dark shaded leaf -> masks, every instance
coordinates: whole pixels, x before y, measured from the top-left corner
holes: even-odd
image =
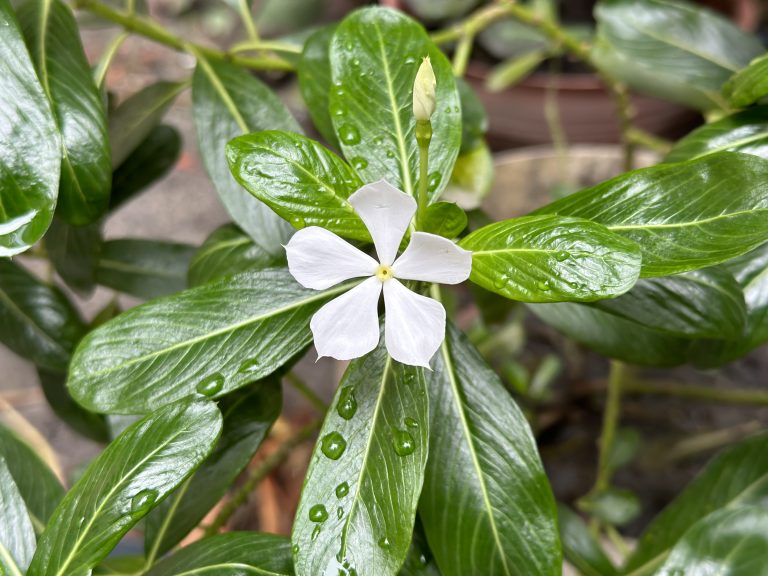
[[[72,399],[66,388],[66,374],[38,369],[38,378],[48,404],[56,415],[74,430],[86,437],[98,442],[108,442],[111,438],[109,428],[104,417],[85,410]]]
[[[325,140],[335,148],[339,148],[338,140],[334,131],[329,108],[329,95],[332,83],[329,53],[331,40],[336,28],[334,24],[322,28],[311,35],[306,42],[297,69],[298,80],[302,96],[315,126]]]
[[[723,95],[729,102],[732,106],[742,108],[754,103],[768,95],[768,53],[755,59],[745,68],[735,73],[723,87]]]
[[[25,503],[3,457],[0,455],[0,571],[6,576],[21,576],[26,570],[32,558],[36,544],[36,538]]]
[[[579,515],[563,504],[558,504],[558,517],[563,550],[566,560],[576,568],[582,576],[617,576],[619,573],[598,543],[593,537],[588,527]]]
[[[45,236],[45,244],[48,256],[56,271],[69,287],[81,295],[86,296],[91,294],[95,286],[95,274],[101,248],[102,236],[100,222],[79,226],[73,226],[55,216]]]
[[[399,573],[399,576],[441,576],[431,552],[428,547],[427,541],[420,520],[417,515],[413,533],[411,546],[405,561]]]
[[[472,87],[463,78],[457,78],[456,83],[460,99],[462,118],[462,130],[460,156],[474,150],[485,143],[484,137],[488,127],[488,120],[485,108]]]

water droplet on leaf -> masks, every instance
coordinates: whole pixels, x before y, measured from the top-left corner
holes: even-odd
[[[342,498],[346,496],[349,492],[349,486],[347,482],[342,482],[342,483],[338,485],[335,489],[335,493],[337,497],[338,498]]]
[[[144,514],[150,510],[154,504],[158,496],[158,491],[151,489],[147,489],[139,492],[132,497],[131,502],[131,514]]]
[[[442,174],[439,172],[433,172],[428,175],[428,190],[431,192],[436,190],[442,180]]]
[[[353,417],[357,410],[357,401],[354,394],[354,388],[350,386],[345,386],[341,391],[337,408],[338,415],[346,420],[350,420]]]
[[[496,290],[500,290],[502,289],[506,286],[507,282],[507,277],[503,275],[498,275],[500,276],[495,277],[493,281],[493,285]]]
[[[203,379],[196,387],[197,392],[205,396],[211,397],[221,391],[224,383],[224,378],[222,374],[219,373],[215,373]]]
[[[365,158],[359,157],[354,157],[356,158],[352,158],[351,162],[353,166],[356,170],[363,170],[368,167],[368,162]]]
[[[338,460],[344,452],[346,447],[346,441],[340,433],[334,431],[324,436],[321,441],[321,452],[327,457],[333,460]]]
[[[294,217],[290,219],[290,223],[297,229],[301,229],[305,227],[307,222],[303,219],[305,218],[298,217]]]
[[[393,440],[395,452],[400,456],[406,456],[412,454],[415,450],[415,441],[409,432],[405,430],[395,430],[393,433]]]
[[[390,542],[387,537],[384,537],[380,539],[379,538],[378,543],[379,547],[383,549],[388,550],[391,546]]]
[[[313,522],[320,523],[325,522],[328,518],[328,514],[327,510],[323,504],[316,504],[310,508],[308,515],[310,520]]]
[[[417,428],[419,427],[419,423],[414,418],[410,417],[405,417],[404,421],[407,427],[413,428]]]
[[[570,253],[563,251],[561,251],[556,253],[555,257],[557,261],[562,262],[566,260],[570,257]]]
[[[311,541],[315,541],[319,535],[321,531],[320,525],[319,524],[315,526],[311,535]]]
[[[256,372],[259,368],[259,363],[258,359],[254,358],[255,359],[250,359],[245,361],[241,363],[238,369],[238,372],[243,373],[249,373]]]
[[[348,124],[344,124],[339,130],[339,136],[342,142],[349,145],[354,145],[360,143],[360,136],[359,132],[355,126]]]
[[[344,514],[344,511],[342,507],[338,507],[337,510],[337,518],[341,520]]]
[[[548,280],[544,280],[546,281],[538,281],[537,284],[537,288],[542,291],[548,291],[552,288],[551,287]]]

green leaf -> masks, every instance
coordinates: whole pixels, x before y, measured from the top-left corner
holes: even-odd
[[[743,507],[718,511],[706,517],[694,525],[675,546],[666,562],[655,574],[659,576],[709,576],[717,574],[732,576],[765,576],[768,572],[768,509],[761,507]]]
[[[422,223],[424,231],[446,237],[451,239],[457,237],[467,226],[467,214],[457,205],[450,202],[435,202],[427,207]]]
[[[473,151],[479,147],[485,145],[485,137],[488,127],[488,120],[485,108],[475,91],[463,78],[457,78],[456,83],[459,94],[462,116],[462,130],[460,156]]]
[[[126,429],[94,460],[58,506],[40,540],[27,576],[72,576],[87,575],[98,562],[103,559],[129,530],[193,471],[212,449],[221,430],[221,416],[214,403],[204,400],[186,399],[160,409]]]
[[[642,277],[669,275],[715,265],[749,251],[768,240],[768,161],[745,154],[722,152],[679,164],[664,164],[630,172],[593,187],[573,194],[537,210],[534,214],[555,214],[590,219],[638,243],[642,250]]]
[[[418,149],[412,105],[413,83],[422,58],[430,56],[437,83],[436,98],[439,106],[432,118],[433,135],[429,151],[430,196],[436,198],[447,184],[460,147],[461,129],[461,110],[458,92],[450,64],[419,24],[397,11],[376,7],[370,7],[353,12],[339,24],[331,44],[330,56],[333,84],[330,95],[331,117],[344,154],[366,183],[382,179],[409,194],[415,195],[418,169]]]
[[[549,215],[522,217],[487,225],[471,233],[459,243],[462,248],[472,251],[473,264],[470,279],[484,288],[512,299],[528,302],[591,301],[618,295],[628,291],[636,281],[640,270],[640,251],[635,243],[609,231],[603,226],[586,220]]]
[[[757,156],[768,160],[768,106],[759,106],[701,126],[677,142],[665,159],[666,162],[677,162],[699,158],[706,155],[724,151],[740,152]]]
[[[101,223],[97,222],[83,226],[73,226],[55,216],[45,236],[45,244],[48,256],[56,271],[70,288],[82,296],[90,296],[95,286],[95,275],[102,242]]]
[[[706,467],[673,502],[658,515],[642,535],[635,551],[629,559],[625,569],[627,575],[638,576],[655,574],[673,548],[697,522],[712,512],[746,506],[754,508],[763,505],[768,497],[768,435],[762,433],[724,452],[709,463]]]
[[[36,545],[36,538],[25,503],[3,457],[0,455],[0,572],[8,576],[22,576],[31,561]]]
[[[62,135],[61,168],[57,214],[70,224],[82,225],[94,222],[106,212],[108,206],[111,180],[110,145],[107,134],[107,123],[102,97],[92,78],[91,70],[82,46],[76,21],[69,7],[59,0],[28,0],[18,9],[19,19],[41,83],[50,101],[58,129]]]
[[[264,380],[247,389],[224,398],[219,406],[223,417],[222,434],[214,450],[193,475],[148,516],[145,526],[145,550],[149,558],[155,558],[171,549],[201,522],[205,516],[222,498],[241,472],[248,464],[256,451],[266,437],[272,425],[279,415],[282,405],[282,393],[280,379],[272,377]]]
[[[593,537],[588,527],[579,515],[563,504],[558,504],[558,516],[560,532],[564,555],[567,561],[575,567],[582,576],[617,576],[618,572],[599,544]]]
[[[616,526],[622,526],[634,520],[641,511],[641,504],[636,494],[629,490],[611,487],[589,495],[579,500],[578,504],[581,509],[596,518],[608,524]]]
[[[425,534],[419,518],[417,516],[414,528],[411,546],[405,561],[397,576],[441,576],[431,552],[428,547]]]
[[[695,338],[714,338],[737,339],[743,332],[747,317],[747,312],[741,287],[732,274],[723,267],[714,267],[701,270],[659,278],[642,279],[627,293],[615,299],[598,302],[594,305],[600,310],[652,328],[680,336]]]
[[[370,242],[370,233],[347,199],[363,184],[351,167],[318,142],[294,133],[274,131],[263,131],[258,133],[241,136],[228,143],[226,151],[228,163],[233,176],[245,189],[298,229],[308,226],[321,226],[341,236]]]
[[[559,331],[605,356],[634,364],[662,367],[675,366],[686,362],[690,341],[599,310],[591,306],[566,302],[549,304],[536,304],[528,307],[539,318]],[[631,333],[631,338],[626,336]]]
[[[728,108],[721,94],[721,86],[732,74],[748,64],[750,60],[764,51],[758,39],[742,31],[726,18],[704,8],[683,1],[655,0],[603,0],[596,5],[595,14],[598,23],[597,36],[592,55],[600,69],[625,82],[636,90],[700,109]]]
[[[150,85],[129,97],[112,111],[109,117],[109,133],[112,144],[112,166],[116,168],[122,165],[139,148],[158,126],[165,114],[179,94],[188,87],[188,82],[171,82],[161,81]]]
[[[306,41],[297,69],[297,75],[302,96],[314,124],[317,129],[327,142],[338,149],[339,145],[333,126],[329,108],[329,95],[332,84],[330,58],[329,54],[331,40],[336,29],[336,25],[328,25],[313,33]]]
[[[449,326],[447,338],[435,359],[434,372],[429,372],[430,414],[430,449],[419,511],[430,546],[442,574],[446,576],[474,574],[495,575],[560,575],[561,555],[555,502],[540,460],[533,435],[524,416],[503,386],[497,375],[489,368],[464,336],[454,326]]]
[[[114,210],[137,193],[167,174],[177,161],[181,152],[182,142],[181,136],[175,128],[165,125],[159,125],[154,128],[144,140],[112,174],[112,192],[110,200],[110,210]]]
[[[190,261],[196,250],[194,246],[177,243],[138,239],[121,239],[108,241],[103,244],[101,255],[98,263],[97,280],[99,284],[140,298],[149,299],[178,292],[187,287],[187,271]]]
[[[19,265],[3,258],[0,262],[0,341],[17,354],[32,361],[37,365],[48,369],[62,371],[66,370],[74,346],[84,333],[84,326],[75,309],[66,297],[56,287],[42,283]]]
[[[108,442],[110,438],[110,432],[105,418],[101,415],[87,411],[75,402],[69,394],[66,388],[66,374],[38,369],[38,378],[48,404],[56,415],[74,430],[86,437],[98,442]]]
[[[64,495],[64,490],[56,477],[31,448],[8,429],[0,425],[0,457],[4,459],[7,467],[15,481],[19,491],[25,502],[28,513],[36,532],[41,532],[56,507]]]
[[[2,192],[2,203],[0,207],[0,257],[12,256],[26,250],[43,236],[52,219],[57,199],[61,160],[61,142],[45,92],[38,81],[12,8],[8,0],[0,0],[0,103],[0,188]]]
[[[429,433],[427,388],[422,369],[396,363],[388,355],[383,342],[375,351],[349,365],[328,412],[307,473],[293,528],[294,561],[297,576],[359,572],[384,576],[397,574],[408,553],[418,500],[423,481]]]
[[[193,78],[193,111],[199,146],[204,164],[222,202],[234,221],[266,252],[277,257],[283,255],[283,247],[292,232],[290,225],[240,187],[230,173],[225,154],[226,143],[241,134],[263,130],[279,130],[301,132],[300,127],[280,100],[264,83],[242,68],[222,62],[199,59]]]
[[[247,235],[237,227],[231,224],[220,227],[211,234],[193,256],[189,266],[188,281],[190,286],[198,286],[219,278],[250,270],[262,269],[285,264],[285,257],[276,257],[266,252]]]
[[[551,41],[538,30],[531,26],[512,19],[505,19],[493,23],[478,34],[478,40],[481,46],[500,61],[518,56],[523,53],[539,49],[544,49],[551,46]]]
[[[286,269],[269,269],[256,272],[246,272],[147,303],[127,311],[88,334],[77,349],[71,363],[68,385],[73,396],[80,404],[95,411],[113,413],[140,413],[196,392],[200,388],[213,397],[229,392],[272,373],[311,343],[310,318],[324,303],[355,285],[347,283],[321,293],[302,288]]]
[[[768,95],[768,54],[764,54],[760,57],[756,58],[745,68],[735,73],[726,83],[723,87],[723,95],[729,102],[734,107],[742,108],[754,103]]]
[[[185,547],[155,565],[145,576],[188,576],[214,574],[218,576],[293,576],[290,543],[288,539],[278,535],[252,532],[230,532],[209,537]]]
[[[491,190],[494,176],[494,162],[492,154],[487,144],[483,142],[473,150],[459,155],[454,166],[449,185],[444,194],[445,199],[453,201],[466,210],[479,209],[483,200]]]

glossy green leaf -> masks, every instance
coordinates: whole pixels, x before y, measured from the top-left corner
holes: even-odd
[[[598,309],[649,327],[676,335],[697,338],[714,338],[737,339],[743,332],[747,317],[747,311],[741,287],[732,274],[723,267],[715,267],[676,275],[640,280],[629,292],[615,299],[602,301],[595,304]]]
[[[467,226],[467,217],[465,212],[457,204],[450,202],[436,202],[428,206],[423,219],[422,224],[424,231],[446,237],[451,239],[457,237]]]
[[[39,366],[53,370],[65,371],[75,345],[84,332],[84,327],[75,309],[66,297],[54,286],[44,284],[19,265],[3,258],[0,262],[0,342],[19,355],[30,360]]]
[[[349,365],[328,412],[310,463],[293,527],[294,562],[297,576],[344,573],[374,574],[379,576],[396,575],[408,554],[419,495],[423,482],[429,435],[427,387],[422,370],[395,362],[387,354],[383,341],[376,350]]]
[[[459,155],[456,161],[449,185],[446,190],[444,197],[448,200],[453,201],[466,210],[470,210],[479,208],[492,187],[494,175],[494,162],[492,154],[487,144],[483,142],[473,150]]]
[[[630,490],[612,487],[588,495],[579,500],[578,504],[581,509],[596,518],[608,524],[616,526],[622,526],[634,520],[641,511],[641,504],[636,494]]]
[[[306,41],[297,69],[297,75],[302,96],[314,124],[317,129],[326,141],[334,147],[339,149],[339,144],[334,130],[329,108],[329,101],[331,85],[330,45],[336,26],[330,24],[313,33]]]
[[[699,158],[708,154],[724,151],[740,152],[757,156],[768,160],[768,106],[759,106],[723,118],[714,122],[706,124],[696,129],[677,142],[665,159],[666,162],[677,162]]]
[[[140,298],[149,299],[178,292],[187,287],[187,270],[192,257],[196,250],[194,246],[177,243],[138,239],[121,239],[104,242],[98,264],[97,275],[98,283],[118,291],[136,296]]]
[[[78,481],[60,503],[40,539],[27,576],[73,576],[88,575],[94,566],[103,559],[128,531],[134,525],[160,502],[200,464],[213,447],[221,430],[221,415],[214,403],[204,400],[188,399],[163,407],[126,429],[91,463]]]
[[[293,576],[290,541],[286,538],[272,534],[252,532],[230,532],[209,537],[185,547],[155,565],[145,576],[194,576],[201,575],[232,576]]]
[[[23,576],[32,558],[36,544],[35,533],[24,501],[3,457],[0,455],[0,573],[9,576]]]
[[[456,328],[449,326],[447,338],[434,360],[434,371],[429,373],[430,415],[430,446],[424,485],[419,510],[430,547],[442,574],[446,576],[473,574],[513,576],[519,574],[537,576],[561,574],[561,557],[555,502],[540,460],[533,435],[523,415],[497,376]]]
[[[36,532],[41,532],[56,507],[64,495],[64,490],[56,477],[48,467],[27,444],[6,428],[0,425],[0,458],[4,459],[7,467],[15,481],[18,489],[25,502],[28,513]]]
[[[637,90],[700,109],[726,108],[727,104],[721,94],[721,86],[732,74],[748,64],[754,57],[764,52],[759,40],[740,29],[728,19],[709,10],[687,2],[664,0],[603,0],[597,4],[595,14],[598,24],[598,33],[592,55],[599,68],[630,85]]]
[[[594,538],[588,527],[579,515],[563,504],[558,504],[558,518],[564,555],[567,561],[576,568],[581,576],[617,576],[618,572],[613,564],[599,544]]]
[[[177,161],[181,153],[182,141],[180,134],[175,128],[165,125],[160,125],[155,127],[133,152],[114,170],[112,178],[112,192],[110,200],[110,211],[115,209],[136,194],[168,173]]]
[[[90,295],[95,287],[96,268],[101,250],[102,236],[100,222],[79,226],[73,226],[55,216],[45,236],[45,244],[48,256],[56,271],[70,288],[84,296]]]
[[[249,270],[253,270],[282,265],[285,261],[285,257],[278,257],[266,252],[247,235],[234,225],[224,225],[212,233],[193,256],[189,264],[188,281],[190,286],[198,286],[220,278]]]
[[[549,215],[516,218],[484,226],[461,240],[460,246],[472,252],[473,264],[470,279],[484,288],[512,299],[528,302],[591,301],[618,295],[628,291],[636,281],[640,270],[640,249],[635,243],[609,231],[604,226],[586,220]]]
[[[110,145],[107,134],[107,122],[102,97],[92,78],[90,67],[82,47],[78,28],[72,10],[60,0],[28,0],[18,9],[19,19],[42,85],[50,101],[58,129],[62,135],[61,168],[57,214],[70,224],[82,225],[94,222],[107,211],[111,182]]]
[[[663,565],[655,574],[659,576],[710,576],[717,575],[740,576],[768,576],[768,509],[764,507],[744,507],[717,511],[706,517],[694,525],[676,545]]]
[[[38,378],[48,404],[55,414],[75,431],[97,442],[108,442],[110,438],[110,431],[105,419],[102,415],[90,412],[78,405],[71,397],[66,388],[66,374],[38,369]]]
[[[630,172],[588,189],[583,190],[543,207],[535,214],[554,214],[591,219],[638,243],[642,250],[642,277],[667,275],[712,266],[747,252],[768,240],[768,161],[750,155],[722,152],[679,164],[665,164]]]
[[[233,176],[245,189],[298,229],[308,226],[321,226],[341,236],[361,240],[371,240],[368,230],[347,199],[363,184],[353,169],[320,143],[295,133],[274,131],[264,131],[242,136],[230,141],[226,150],[228,163]]]
[[[12,256],[26,250],[43,236],[52,219],[57,200],[61,158],[61,143],[50,106],[28,53],[12,8],[8,0],[0,0],[0,122],[0,188],[3,192],[0,207],[0,257]]]
[[[599,310],[595,307],[581,304],[564,302],[549,304],[536,304],[528,307],[539,318],[559,331],[605,356],[634,364],[662,367],[675,366],[686,362],[690,341]],[[631,333],[631,338],[626,336]]]
[[[246,133],[264,130],[279,130],[301,132],[298,124],[272,90],[246,70],[227,63],[200,59],[193,78],[193,111],[199,146],[204,164],[222,202],[232,218],[266,252],[276,256],[283,255],[283,247],[292,231],[291,226],[237,184],[230,173],[225,154],[225,144],[235,137]]]
[[[157,558],[169,550],[198,525],[209,511],[215,506],[233,484],[240,473],[248,464],[256,451],[266,437],[272,425],[279,415],[282,407],[282,391],[279,378],[270,377],[242,391],[223,398],[219,405],[223,418],[222,434],[214,450],[190,478],[148,516],[145,525],[145,550],[148,557]]]
[[[157,126],[178,95],[189,85],[185,82],[171,82],[161,81],[150,85],[129,97],[111,112],[109,118],[109,133],[112,144],[112,166],[116,168],[122,165],[130,156],[150,135]]]
[[[96,411],[112,413],[140,413],[193,393],[199,388],[214,396],[234,390],[274,372],[311,342],[310,318],[323,304],[352,287],[349,283],[321,292],[303,289],[286,269],[268,269],[263,271],[242,273],[133,308],[89,333],[80,344],[72,360],[68,383],[72,396],[84,406]]]
[[[437,82],[436,99],[439,105],[432,118],[433,135],[429,151],[430,196],[437,197],[447,184],[460,147],[461,129],[461,111],[459,97],[451,66],[420,25],[400,12],[378,7],[370,7],[353,13],[340,23],[332,40],[330,54],[333,85],[330,95],[331,117],[344,154],[366,183],[383,179],[407,193],[415,195],[418,170],[418,150],[412,106],[412,95],[415,76],[423,57],[430,56]]]
[[[635,551],[629,559],[625,569],[626,575],[639,576],[655,574],[677,543],[702,519],[712,512],[745,506],[750,507],[764,503],[768,495],[768,435],[761,434],[725,451],[711,462],[705,468],[674,501],[658,515],[642,535]]]
[[[456,83],[459,94],[462,116],[462,130],[460,156],[477,149],[485,143],[484,138],[488,128],[488,120],[485,108],[473,88],[463,78],[457,78]]]
[[[747,106],[767,96],[768,96],[768,54],[763,54],[762,56],[755,59],[745,68],[734,74],[723,87],[723,95],[732,106],[742,108]]]

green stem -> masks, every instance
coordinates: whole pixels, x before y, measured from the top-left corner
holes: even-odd
[[[279,41],[260,40],[256,41],[246,41],[237,43],[230,48],[230,54],[252,51],[271,51],[297,55],[302,53],[302,49],[298,46]]]
[[[295,372],[290,371],[284,376],[287,381],[315,407],[319,412],[324,414],[327,410],[328,406]]]
[[[627,135],[630,140],[637,145],[642,146],[659,153],[665,155],[672,149],[672,143],[665,139],[658,137],[634,126],[629,129],[629,131]]]
[[[259,41],[259,36],[252,14],[250,5],[248,4],[248,0],[238,0],[238,4],[240,15],[249,37],[253,41]]]
[[[624,364],[612,359],[610,366],[606,403],[600,440],[597,476],[593,490],[596,493],[604,490],[609,487],[612,474],[612,470],[609,462],[620,417],[621,409],[621,400],[626,368]]]
[[[419,148],[419,171],[418,194],[418,207],[416,219],[418,231],[423,229],[423,220],[429,203],[428,196],[428,163],[429,147],[432,136],[432,128],[429,120],[420,120],[416,122],[416,137]]]
[[[117,35],[106,48],[93,72],[96,86],[100,88],[103,86],[106,74],[113,60],[122,44],[130,35],[129,33],[124,31]]]
[[[623,387],[624,391],[628,394],[671,396],[672,397],[700,400],[711,402],[720,402],[744,405],[768,406],[768,391],[757,389],[745,389],[741,388],[721,389],[691,385],[685,385],[673,382],[655,382],[628,380]]]

